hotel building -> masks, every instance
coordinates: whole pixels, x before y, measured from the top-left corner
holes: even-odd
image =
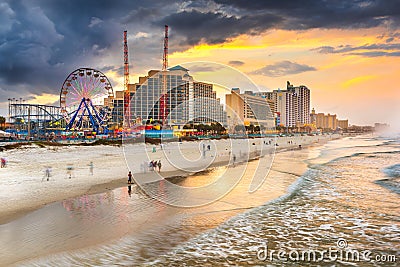
[[[143,121],[152,120],[162,121],[162,116],[160,113],[160,100],[164,85],[164,79],[163,75],[165,75],[166,99],[166,111],[167,115],[166,120],[166,125],[182,126],[190,122],[197,123],[210,123],[216,121],[226,126],[226,114],[213,88],[212,84],[194,81],[193,77],[189,75],[188,70],[178,65],[169,69],[164,73],[158,70],[153,70],[149,71],[147,76],[143,77],[139,77],[139,83],[134,84],[135,89],[131,91],[131,120],[139,119]]]
[[[229,124],[232,126],[237,125],[256,125],[263,126],[267,128],[272,128],[275,126],[274,122],[274,118],[273,114],[270,109],[270,103],[272,106],[273,101],[261,96],[257,95],[251,91],[245,91],[244,93],[240,93],[240,88],[233,88],[230,94],[225,95],[226,103],[226,110],[229,120],[230,120]]]
[[[312,111],[310,115],[311,119],[311,123],[312,123],[319,129],[328,129],[335,130],[339,127],[342,129],[347,129],[348,127],[348,120],[338,120],[336,114],[332,114],[316,113],[314,108]]]
[[[310,123],[310,90],[306,86],[302,85],[298,86],[294,86],[288,81],[286,90],[275,90],[271,93],[267,94],[268,98],[272,99],[275,103],[275,107],[276,113],[279,119],[279,125],[286,127],[293,127],[302,126]]]
[[[289,80],[287,83],[287,91],[291,92],[295,95],[296,107],[296,122],[297,122],[304,125],[305,124],[309,124],[310,122],[310,91],[307,87],[303,85],[297,86],[296,87],[290,84]]]

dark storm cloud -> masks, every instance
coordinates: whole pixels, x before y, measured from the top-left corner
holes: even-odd
[[[182,41],[180,42],[183,44],[195,45],[201,43],[215,44],[222,43],[229,39],[245,33],[250,34],[258,34],[280,22],[283,19],[273,14],[262,14],[246,15],[239,18],[234,16],[225,15],[227,14],[210,12],[204,13],[194,10],[189,12],[185,11],[179,13],[171,14],[160,21],[172,27]]]
[[[115,66],[107,66],[99,68],[99,72],[100,71],[104,73],[109,71],[113,71],[117,73],[121,76],[125,75],[124,74],[124,66],[117,67]]]
[[[112,69],[120,75],[123,64],[122,47],[122,31],[130,27],[128,21],[123,21],[134,9],[145,15],[143,10],[153,8],[160,10],[161,3],[157,1],[120,1],[116,3],[112,1],[61,1],[43,0],[41,1],[6,1],[0,3],[0,90],[8,93],[1,95],[0,102],[4,102],[9,97],[14,97],[18,94],[26,98],[30,95],[39,95],[45,93],[58,94],[62,83],[69,73],[80,67],[90,67],[103,70],[112,63]],[[139,60],[147,59],[151,65],[158,61],[154,55],[161,56],[158,51],[161,46],[161,38],[157,45],[146,44],[131,50],[130,59],[137,51],[145,56]],[[143,28],[134,27],[130,34],[134,35],[141,30],[151,32],[151,27]],[[145,17],[136,16],[146,24]],[[148,38],[145,42],[150,43],[152,39]],[[140,59],[139,54],[135,54],[136,59]],[[162,31],[160,26],[160,37]]]
[[[163,28],[164,24],[170,25],[170,52],[181,51],[200,43],[218,44],[242,34],[256,35],[271,29],[283,29],[296,30],[316,28],[364,28],[386,24],[390,30],[398,26],[400,14],[400,6],[397,1],[386,0],[362,1],[307,1],[272,1],[208,0],[190,1],[122,0],[118,1],[100,0],[73,0],[65,1],[43,0],[24,1],[20,0],[0,1],[0,91],[2,92],[0,102],[4,102],[8,95],[38,95],[44,93],[58,94],[61,84],[70,72],[80,67],[91,67],[101,69],[111,68],[121,75],[122,59],[122,32],[127,28],[129,36],[129,58],[132,73],[144,73],[147,69],[161,68]],[[330,48],[326,47],[325,52],[349,49],[347,53],[362,53],[366,56],[376,56],[381,55],[396,56],[399,50],[367,49],[362,50],[345,47]],[[396,33],[391,33],[382,37],[389,45],[398,42]]]
[[[384,44],[369,44],[358,46],[354,46],[348,45],[335,47],[329,46],[323,46],[311,50],[324,54],[346,54],[364,56],[368,57],[391,56],[396,56],[394,57],[400,56],[400,43],[386,43]]]
[[[287,61],[283,61],[270,65],[268,65],[260,69],[254,71],[249,74],[260,75],[262,75],[272,77],[278,77],[288,75],[296,74],[309,71],[315,71],[316,69],[314,67],[293,62]]]
[[[173,29],[178,45],[195,45],[201,43],[215,44],[222,43],[241,34],[259,34],[270,29],[302,30],[318,28],[333,29],[350,29],[367,28],[382,25],[399,25],[400,11],[400,6],[397,1],[386,1],[382,0],[370,1],[350,1],[346,0],[334,1],[280,1],[214,0],[218,5],[216,9],[208,11],[201,11],[197,8],[192,8],[167,15],[154,23],[170,25]]]
[[[285,18],[285,22],[279,26],[279,28],[290,29],[331,28],[363,28],[376,26],[388,21],[399,23],[400,6],[397,0],[368,0],[350,1],[346,0],[328,1],[311,0],[295,1],[288,0],[274,1],[257,1],[235,0],[214,0],[224,6],[233,6],[241,10],[245,10],[259,14],[273,13]]]
[[[233,60],[231,61],[229,61],[228,64],[236,67],[239,66],[241,66],[245,64],[243,61]]]

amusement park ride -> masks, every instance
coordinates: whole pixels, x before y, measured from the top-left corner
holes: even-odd
[[[24,127],[28,129],[28,135],[30,135],[30,130],[58,130],[62,129],[66,131],[90,131],[98,133],[107,133],[110,122],[112,116],[114,100],[114,92],[111,84],[105,74],[98,70],[86,67],[77,69],[70,73],[64,81],[60,92],[59,107],[54,106],[24,103],[22,99],[9,99],[9,120],[19,126],[19,130],[23,130]],[[158,110],[159,118],[163,125],[167,124],[168,108],[167,75],[168,61],[168,26],[165,25],[163,60],[162,71],[163,83],[159,101]],[[124,117],[124,128],[131,128],[130,100],[129,81],[128,46],[127,41],[127,31],[124,31],[124,105],[123,109]]]
[[[111,84],[107,77],[100,71],[89,68],[79,68],[69,74],[62,86],[60,94],[60,106],[61,112],[66,122],[66,130],[91,130],[100,133],[104,133],[108,131],[107,122],[112,110],[112,105],[107,106],[103,105],[104,98],[114,99],[114,94]]]
[[[160,112],[159,112],[161,119],[163,125],[167,124],[166,123],[168,109],[167,106],[168,101],[167,98],[167,78],[167,74],[166,74],[168,66],[168,27],[166,24],[165,26],[164,46],[163,53],[163,57],[162,74],[163,82],[161,95],[160,100]]]

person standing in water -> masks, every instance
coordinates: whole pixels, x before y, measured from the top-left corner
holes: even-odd
[[[128,184],[131,184],[132,182],[132,175],[131,171],[129,171],[128,176]]]

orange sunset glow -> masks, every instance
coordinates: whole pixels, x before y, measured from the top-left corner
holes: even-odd
[[[241,61],[245,64],[234,67],[250,77],[261,90],[271,90],[285,87],[287,79],[295,84],[303,84],[311,88],[312,105],[317,111],[337,114],[339,118],[348,118],[352,124],[371,124],[375,122],[384,121],[390,122],[393,126],[399,126],[396,119],[400,113],[400,92],[397,87],[396,79],[400,73],[400,62],[395,57],[383,56],[369,57],[347,53],[335,53],[325,54],[315,51],[318,47],[328,46],[337,47],[343,45],[350,45],[356,47],[371,44],[385,44],[385,28],[380,27],[366,30],[326,30],[316,29],[305,31],[272,30],[256,36],[246,35],[241,35],[222,44],[212,45],[199,45],[182,52],[177,52],[169,56],[171,65],[181,64],[182,62],[203,61],[212,61],[228,65],[232,59]],[[314,67],[315,70],[275,77],[255,74],[251,71],[282,61],[296,62]]]

